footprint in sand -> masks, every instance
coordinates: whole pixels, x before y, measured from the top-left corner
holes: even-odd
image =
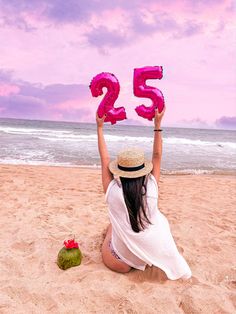
[[[23,241],[21,242],[17,242],[12,244],[11,247],[12,249],[16,249],[18,251],[22,253],[22,255],[26,256],[33,253],[35,250],[35,243],[34,241],[28,242]]]
[[[116,311],[114,312],[121,314],[125,313],[129,314],[133,314],[138,313],[132,309],[133,307],[132,303],[126,298],[122,297],[123,298],[120,298],[118,305],[115,307]]]

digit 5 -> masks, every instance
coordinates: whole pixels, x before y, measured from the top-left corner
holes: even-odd
[[[151,121],[155,115],[155,110],[157,107],[160,113],[164,107],[164,98],[162,92],[157,88],[146,85],[146,79],[161,79],[163,76],[163,70],[162,66],[146,66],[148,67],[138,68],[134,69],[134,78],[133,82],[134,94],[137,97],[150,98],[152,101],[152,105],[150,106],[141,105],[135,108],[138,115]]]

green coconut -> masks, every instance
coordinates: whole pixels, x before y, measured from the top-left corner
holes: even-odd
[[[68,249],[64,247],[59,251],[57,259],[57,264],[61,269],[65,270],[71,267],[77,266],[81,264],[82,258],[82,254],[79,248],[76,248]]]

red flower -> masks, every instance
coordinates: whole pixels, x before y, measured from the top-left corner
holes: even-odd
[[[64,241],[64,246],[65,244],[66,249],[78,248],[79,247],[77,242],[73,241],[75,240],[73,238],[72,240]]]

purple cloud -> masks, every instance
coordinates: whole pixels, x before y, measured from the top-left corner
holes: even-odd
[[[156,32],[166,32],[175,30],[179,28],[179,26],[177,22],[172,18],[167,15],[169,14],[163,13],[159,13],[154,16],[154,23],[151,24],[144,22],[140,15],[134,15],[132,18],[132,29],[134,33],[141,34],[150,34]]]
[[[118,8],[134,14],[141,8],[147,8],[151,5],[156,5],[158,2],[159,6],[169,4],[177,5],[176,1],[172,0],[146,0],[145,3],[141,0],[118,0],[114,2],[107,0],[100,1],[94,0],[86,1],[88,0],[53,0],[55,1],[47,0],[12,0],[10,1],[0,0],[0,8],[4,15],[17,15],[21,17],[26,13],[36,13],[41,12],[43,18],[61,23],[67,23],[80,22],[86,20],[91,17],[92,14],[98,14],[104,11],[110,10],[114,10]],[[226,4],[228,9],[234,7],[233,0],[230,4],[224,0],[190,0],[185,2],[185,6],[193,8],[196,7],[209,7],[209,3],[211,5]]]
[[[90,18],[90,16],[93,10],[99,9],[98,4],[98,3],[93,1],[79,0],[81,1],[73,0],[68,0],[66,1],[62,0],[58,0],[56,1],[45,1],[46,3],[46,8],[44,12],[44,15],[48,18],[56,22],[61,23],[65,23],[78,22],[85,21]]]
[[[26,118],[24,117],[30,118],[35,117],[35,118],[39,117],[44,118],[46,113],[45,107],[45,103],[40,99],[34,97],[19,95],[12,95],[8,97],[0,97],[0,109],[1,107],[0,115],[3,117],[9,117]]]
[[[170,33],[173,38],[179,38],[193,36],[203,32],[203,25],[193,20],[190,20],[182,24],[178,22],[173,18],[166,13],[156,14],[154,17],[154,22],[151,24],[146,22],[142,19],[140,15],[132,15],[131,19],[131,23],[130,27],[126,29],[126,34],[122,33],[118,30],[109,30],[106,26],[101,26],[94,28],[90,31],[85,34],[89,43],[94,46],[99,48],[110,47],[121,47],[130,44],[141,36],[149,36],[155,33]]]
[[[25,21],[28,27],[28,23],[24,17],[25,14],[36,14],[40,13],[41,18],[52,22],[61,24],[66,23],[70,23],[88,21],[93,13],[98,13],[108,9],[112,9],[116,7],[111,1],[81,0],[53,0],[55,1],[47,0],[20,0],[22,1],[14,0],[8,1],[0,0],[0,7],[2,11],[2,15],[5,19],[5,23],[11,20],[16,22],[15,26],[18,27],[19,25],[18,21]],[[124,1],[117,1],[121,3]]]
[[[158,13],[154,15],[154,23],[149,24],[143,21],[140,15],[134,15],[132,21],[132,29],[133,33],[146,35],[158,32],[169,32],[175,38],[180,38],[186,36],[192,36],[203,32],[203,25],[193,20],[189,20],[184,23],[180,23],[166,13]]]
[[[184,23],[180,23],[171,16],[162,11],[154,13],[154,22],[151,24],[144,22],[141,17],[144,4],[142,0],[131,1],[119,0],[115,2],[107,0],[102,1],[92,0],[65,0],[34,0],[30,1],[26,0],[19,1],[15,0],[8,1],[0,0],[1,14],[3,23],[7,26],[14,26],[26,31],[30,31],[35,29],[35,25],[29,25],[26,15],[36,15],[42,21],[50,22],[47,27],[54,24],[67,24],[84,23],[88,24],[91,18],[94,14],[99,15],[108,10],[120,9],[125,11],[131,22],[130,27],[125,26],[126,35],[122,34],[119,29],[115,30],[110,30],[107,25],[106,20],[102,25],[93,28],[84,34],[90,44],[99,48],[110,47],[118,47],[129,44],[140,36],[150,35],[156,32],[169,32],[172,38],[180,38],[186,36],[193,36],[204,31],[204,25],[200,24],[197,20],[190,20]],[[209,1],[198,0],[186,2],[186,7],[205,6],[209,5]],[[156,5],[158,1],[152,0],[145,0],[145,8],[148,9],[150,5]],[[167,1],[159,0],[159,5],[165,5],[167,2],[172,4],[176,7],[175,1],[171,0]],[[225,2],[222,0],[212,1],[212,5]],[[219,28],[219,31],[223,28]]]
[[[26,32],[30,32],[31,31],[36,30],[36,27],[34,27],[28,23],[27,23],[23,17],[15,16],[3,16],[2,19],[2,23],[1,21],[0,26],[6,26],[13,27],[17,28]]]
[[[34,84],[26,83],[22,85],[20,85],[21,93],[22,95],[36,97],[43,100],[48,104],[53,104],[79,98],[83,98],[87,97],[89,92],[88,87],[88,86],[81,84],[72,84],[68,85],[62,84],[54,84],[43,87],[39,87]]]
[[[130,118],[126,119],[121,121],[119,121],[119,125],[131,125],[129,126],[137,125],[144,126],[145,124],[141,121],[143,120],[137,120]]]
[[[200,23],[195,22],[197,21],[192,20],[191,21],[187,21],[179,31],[178,33],[177,31],[177,37],[187,37],[195,35],[203,32],[204,30],[203,25]]]
[[[87,34],[87,38],[89,43],[94,46],[99,47],[105,47],[103,46],[110,47],[121,46],[128,43],[128,37],[118,33],[117,31],[112,31],[108,30],[105,26],[101,26],[99,27],[94,29],[88,33]]]
[[[236,6],[236,5],[235,1],[231,1],[226,8],[226,11],[231,12],[235,12]]]
[[[124,10],[128,13],[133,14],[138,16],[140,12],[140,8],[147,8],[151,5],[157,5],[157,1],[159,5],[171,4],[176,5],[176,1],[172,0],[166,1],[168,0],[146,0],[145,3],[141,0],[130,1],[124,0],[118,0],[114,2],[107,0],[100,1],[94,0],[86,1],[88,0],[53,0],[55,1],[47,0],[20,0],[22,1],[14,0],[8,1],[0,0],[0,6],[2,13],[2,15],[7,23],[12,22],[16,19],[16,27],[22,27],[21,23],[25,22],[27,25],[27,22],[24,16],[28,14],[40,14],[41,18],[53,22],[62,24],[65,23],[70,23],[88,21],[93,14],[97,14],[109,10],[114,10],[118,8]],[[206,1],[202,0],[193,0],[189,1],[185,1],[185,6],[193,8],[198,7],[202,8],[211,5],[217,5],[223,3],[228,3],[224,0],[210,0]],[[233,1],[230,6],[231,8],[233,5]]]
[[[40,84],[33,84],[26,82],[13,79],[11,71],[6,71],[0,70],[0,84],[14,84],[19,90],[15,92],[0,96],[0,116],[3,117],[26,118],[35,119],[50,119],[71,120],[80,120],[91,115],[91,111],[86,106],[86,105],[91,97],[88,86],[80,84],[72,84],[68,85],[64,84],[55,84],[44,86]]]
[[[192,6],[196,5],[200,5],[205,6],[210,3],[215,4],[219,4],[227,2],[224,0],[206,0],[208,1],[202,0],[191,0],[189,1],[189,0],[185,2],[187,2]]]
[[[58,115],[62,117],[62,120],[67,121],[84,121],[88,122],[91,121],[91,117],[92,115],[91,111],[87,108],[83,108],[85,107],[81,108],[75,109],[67,109],[69,110],[64,109],[63,112],[58,111]],[[61,118],[60,119],[61,121]]]
[[[194,128],[199,128],[206,129],[210,127],[208,123],[205,121],[199,118],[195,118],[190,120],[184,119],[183,119],[179,121],[175,124],[177,127],[181,127]]]
[[[228,117],[224,116],[222,117],[218,119],[217,119],[215,123],[217,127],[225,129],[229,129],[236,130],[236,116],[232,117]]]
[[[5,69],[0,69],[0,82],[9,83],[12,81],[13,73],[15,73],[11,70]]]

